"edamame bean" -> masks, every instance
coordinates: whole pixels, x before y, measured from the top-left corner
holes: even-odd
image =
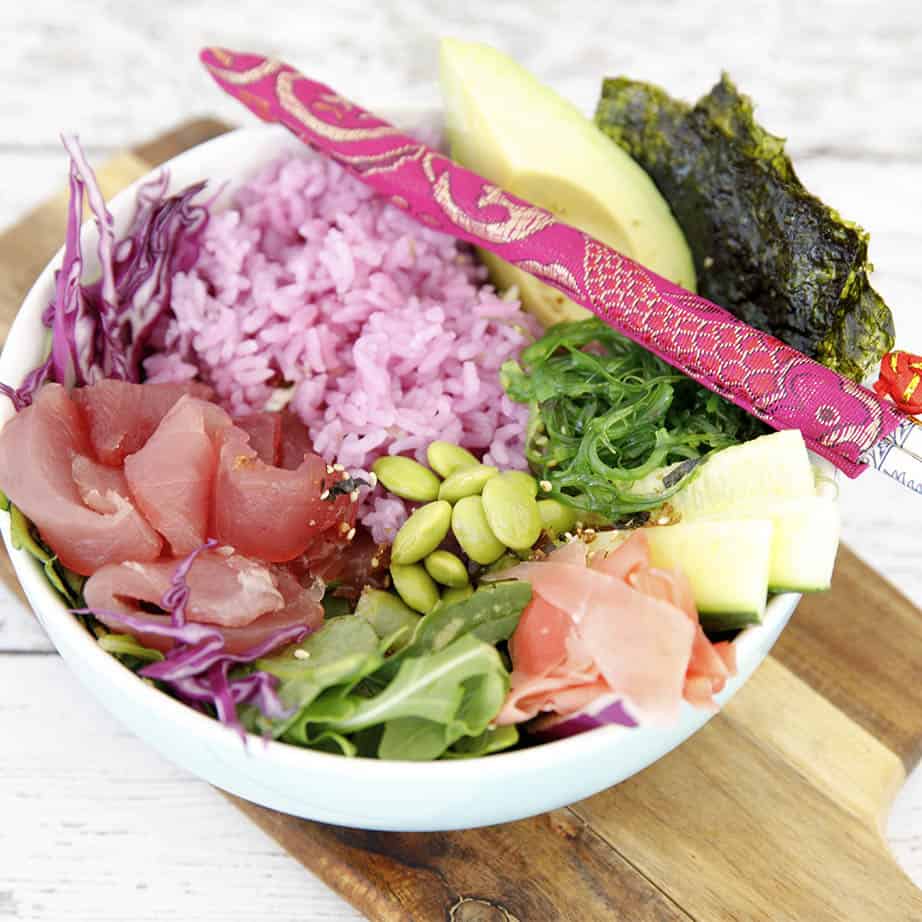
[[[525,471],[512,470],[504,472],[507,482],[511,484],[516,484],[529,493],[533,498],[538,496],[538,483],[536,479]]]
[[[440,486],[438,495],[439,499],[454,503],[466,496],[480,494],[485,483],[499,473],[496,467],[477,463],[477,464],[457,470],[446,478]]]
[[[414,502],[430,502],[438,497],[440,482],[438,477],[430,470],[412,459],[400,456],[385,456],[376,460],[372,468],[380,483],[391,493]]]
[[[449,588],[444,591],[439,602],[439,607],[443,607],[463,601],[471,597],[474,591],[472,585],[468,585],[458,588]]]
[[[581,512],[554,499],[542,499],[537,502],[543,528],[554,535],[564,534],[572,529],[578,520]]]
[[[456,471],[466,467],[473,466],[479,463],[476,457],[464,448],[445,441],[434,441],[427,447],[427,459],[431,467],[443,478],[447,478]]]
[[[513,550],[527,550],[539,539],[542,528],[542,524],[537,502],[527,486],[523,485],[520,478],[508,476],[518,472],[507,472],[488,480],[483,489],[482,500],[485,516],[491,530],[497,539]]]
[[[391,549],[391,560],[398,565],[412,564],[421,560],[437,548],[447,535],[451,523],[452,507],[448,502],[439,500],[425,505],[414,511],[396,534]]]
[[[475,562],[485,566],[492,563],[504,553],[505,547],[491,530],[486,517],[481,496],[468,496],[459,500],[452,509],[451,528],[463,551]]]
[[[429,554],[423,561],[425,569],[436,582],[451,588],[461,588],[469,584],[467,569],[461,559],[451,552],[444,550],[436,550]]]
[[[437,586],[421,564],[416,563],[408,565],[392,564],[390,570],[391,577],[395,590],[408,607],[423,614],[428,613],[439,603],[440,599]]]

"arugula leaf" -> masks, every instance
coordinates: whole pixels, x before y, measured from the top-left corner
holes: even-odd
[[[515,726],[509,725],[486,730],[478,736],[461,738],[443,754],[443,758],[454,759],[481,757],[513,746],[518,742],[519,734]]]
[[[508,677],[497,650],[489,644],[479,640],[472,634],[466,634],[439,651],[428,656],[403,658],[396,676],[381,693],[372,698],[356,701],[350,716],[335,723],[334,728],[341,731],[353,731],[402,717],[421,717],[446,724],[455,720],[466,696],[465,680],[494,672],[500,677],[499,682],[482,682],[480,693],[491,697],[495,703],[490,719],[499,711],[508,685]],[[482,713],[488,709],[486,704],[478,704],[477,712]]]
[[[461,739],[481,737],[502,706],[509,687],[508,671],[495,644],[509,638],[532,594],[528,583],[508,581],[482,587],[468,599],[437,610],[422,618],[377,595],[367,595],[354,614],[335,618],[300,644],[278,655],[257,661],[253,666],[280,678],[278,693],[283,704],[293,712],[283,720],[268,721],[253,707],[244,708],[241,717],[245,725],[292,744],[353,755],[405,760],[437,759]],[[508,733],[488,745],[512,745]],[[463,747],[455,757],[465,757]]]
[[[437,759],[447,749],[446,732],[446,724],[418,717],[404,717],[395,719],[384,724],[383,731],[376,753],[380,759],[411,761],[427,761]]]
[[[467,599],[442,607],[438,607],[417,621],[415,632],[411,641],[396,655],[389,658],[377,672],[369,677],[366,684],[372,692],[378,692],[394,677],[404,657],[419,656],[437,652],[463,634],[470,633],[491,646],[509,638],[517,625],[520,615],[531,599],[531,585],[525,582],[508,580],[481,586]]]
[[[282,739],[287,742],[295,742],[302,746],[327,752],[337,753],[349,757],[354,757],[358,752],[358,748],[349,738],[326,727],[305,727],[303,732],[296,739],[290,740],[286,736]]]
[[[408,607],[399,597],[388,591],[372,588],[365,588],[356,605],[355,614],[368,621],[381,639],[389,636],[398,638],[393,647],[395,650],[405,646],[409,643],[420,620],[420,615]]]
[[[305,740],[302,744],[307,745],[305,709],[326,689],[343,685],[352,686],[369,672],[380,666],[383,660],[378,636],[365,620],[354,616],[345,616],[329,621],[319,630],[285,653],[255,661],[254,668],[274,675],[282,681],[277,692],[282,704],[293,713],[290,717],[280,720],[268,720],[255,708],[244,709],[241,718],[246,726],[277,738],[289,731]],[[300,649],[301,656],[294,655]]]
[[[421,717],[403,717],[386,722],[378,753],[379,758],[412,761],[437,759],[457,740],[479,737],[502,705],[509,685],[500,671],[491,671],[463,682],[463,698],[454,719],[444,724]]]
[[[482,586],[467,599],[434,610],[422,618],[418,625],[412,642],[405,652],[405,656],[414,656],[423,653],[438,652],[463,634],[470,633],[482,641],[492,645],[509,638],[517,625],[521,613],[531,600],[532,593],[530,584],[522,581],[510,580]]]

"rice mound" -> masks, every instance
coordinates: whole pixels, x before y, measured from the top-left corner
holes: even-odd
[[[291,388],[282,396],[307,424],[316,452],[352,471],[366,471],[380,454],[406,454],[425,462],[425,445],[438,438],[462,445],[500,467],[525,468],[524,439],[528,410],[506,398],[497,376],[501,364],[518,353],[540,330],[515,300],[499,298],[470,252],[451,238],[420,225],[328,159],[286,156],[269,164],[236,192],[231,207],[211,216],[196,266],[173,277],[172,317],[161,335],[162,349],[144,362],[149,381],[179,381],[199,375],[215,388],[218,398],[231,413],[242,414],[278,405],[279,387]],[[358,515],[377,541],[390,540],[408,512],[403,502],[377,489],[364,497]]]

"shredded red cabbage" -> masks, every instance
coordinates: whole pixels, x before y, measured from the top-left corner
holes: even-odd
[[[245,731],[237,716],[236,706],[248,703],[254,703],[266,717],[272,719],[283,719],[291,716],[292,711],[284,707],[276,692],[278,681],[276,677],[264,672],[256,672],[232,680],[228,678],[229,663],[223,662],[214,664],[205,675],[183,678],[170,683],[174,693],[187,704],[199,707],[207,704],[214,707],[219,720],[234,729],[245,739]]]
[[[97,181],[75,135],[61,138],[70,158],[70,198],[63,260],[55,278],[55,296],[42,318],[53,334],[49,358],[31,372],[18,389],[0,383],[0,392],[9,398],[18,412],[30,404],[35,392],[47,379],[68,386],[89,384],[106,377],[140,382],[142,358],[155,326],[169,312],[173,275],[191,268],[198,258],[202,235],[209,219],[209,202],[195,203],[206,183],[197,183],[172,196],[167,196],[168,174],[164,171],[139,189],[135,213],[125,237],[115,242],[112,217],[107,209]],[[81,283],[84,262],[80,239],[84,192],[97,225],[100,278],[87,286]]]
[[[88,607],[79,609],[71,609],[71,613],[81,615],[92,615],[98,618],[110,619],[137,633],[141,632],[174,640],[178,646],[190,646],[219,642],[223,647],[224,639],[219,627],[196,622],[190,622],[181,626],[175,626],[169,621],[105,609]]]
[[[199,554],[218,545],[211,538],[180,562],[175,569],[170,586],[161,598],[161,607],[172,615],[169,621],[119,612],[89,608],[74,610],[74,614],[91,614],[122,625],[131,631],[149,633],[176,641],[163,660],[145,666],[140,672],[142,676],[165,683],[181,699],[188,703],[213,705],[219,720],[244,735],[244,731],[237,716],[237,705],[252,702],[271,720],[289,716],[276,693],[278,681],[275,676],[258,671],[233,679],[228,678],[232,665],[252,662],[287,644],[300,641],[309,630],[305,625],[290,625],[274,631],[261,643],[239,654],[226,653],[224,633],[218,627],[185,620],[189,598],[188,573]]]
[[[8,397],[13,402],[14,409],[18,412],[31,404],[35,394],[42,385],[50,378],[52,371],[53,355],[49,354],[45,361],[30,372],[26,377],[20,387],[15,389],[0,381],[0,393]]]
[[[175,626],[180,627],[186,623],[186,608],[189,599],[190,589],[186,581],[190,569],[195,560],[202,552],[216,547],[218,543],[215,539],[208,539],[205,543],[191,552],[177,567],[173,575],[169,589],[162,596],[160,606],[172,615],[172,621]]]
[[[172,681],[198,675],[210,668],[219,661],[225,661],[230,664],[251,662],[267,655],[281,646],[298,641],[309,631],[305,625],[289,625],[273,632],[261,643],[239,654],[223,653],[223,634],[220,647],[214,648],[206,642],[191,647],[185,644],[178,644],[167,654],[163,660],[146,666],[142,671],[143,676],[164,681]]]

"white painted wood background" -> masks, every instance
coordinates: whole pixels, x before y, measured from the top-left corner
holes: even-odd
[[[917,224],[922,208],[922,13],[917,0],[871,4],[828,0],[665,2],[389,0],[344,2],[284,0],[250,6],[206,0],[0,0],[0,226],[62,185],[66,163],[56,140],[60,129],[78,129],[94,161],[198,113],[243,119],[235,105],[221,98],[195,60],[200,45],[217,44],[280,55],[343,92],[369,104],[437,102],[436,40],[443,33],[485,40],[505,49],[589,111],[603,74],[623,73],[661,82],[677,94],[698,95],[726,68],[758,102],[761,121],[789,139],[800,174],[810,188],[871,231],[876,285],[895,310],[901,345],[922,351],[922,231]],[[0,594],[0,920],[103,922],[107,920],[346,920],[360,917],[204,784],[167,764],[120,728],[79,688],[21,604]],[[919,526],[922,509],[896,486],[870,476],[844,489],[845,540],[922,605]],[[922,885],[922,771],[917,771],[897,801],[886,832],[898,859]]]

